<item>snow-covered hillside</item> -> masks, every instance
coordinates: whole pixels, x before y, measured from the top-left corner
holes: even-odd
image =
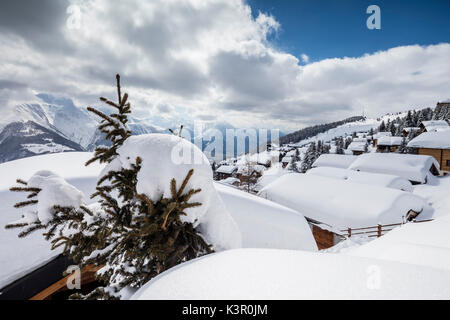
[[[80,145],[66,138],[58,131],[49,129],[32,121],[25,122],[14,122],[7,125],[0,133],[0,163],[8,161],[42,154],[63,152],[70,151],[82,151],[83,149]]]
[[[378,128],[382,121],[387,122],[388,120],[391,121],[399,117],[401,118],[406,116],[407,112],[402,113],[385,115],[377,119],[371,118],[367,118],[364,120],[352,122],[347,123],[334,128],[310,138],[302,140],[295,144],[299,146],[303,146],[314,141],[323,141],[328,142],[335,138],[339,137],[343,137],[350,136],[354,133],[364,132],[368,132],[372,129],[374,130]]]

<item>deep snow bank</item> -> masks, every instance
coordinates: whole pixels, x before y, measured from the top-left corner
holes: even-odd
[[[313,251],[317,251],[317,246],[312,234],[311,230],[304,217],[299,213],[293,210],[273,202],[244,192],[231,187],[226,186],[216,183],[215,186],[227,209],[237,223],[242,233],[242,246],[246,248],[267,248],[290,249]]]
[[[206,256],[180,265],[165,272],[150,281],[139,290],[130,298],[138,300],[163,299],[202,299],[206,300],[227,299],[376,299],[450,299],[450,272],[435,269],[385,261],[334,254],[314,253],[299,251],[264,249],[237,249]]]
[[[433,267],[450,271],[450,215],[448,216],[439,218],[433,221],[420,223],[408,223],[391,231],[382,237],[363,245],[350,250],[347,253],[351,255],[395,261],[418,265]]]

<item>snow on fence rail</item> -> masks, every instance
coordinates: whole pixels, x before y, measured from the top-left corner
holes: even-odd
[[[346,232],[346,237],[349,238],[352,236],[357,235],[365,235],[369,237],[376,237],[378,238],[397,227],[398,226],[404,225],[406,223],[397,223],[393,224],[387,224],[383,225],[379,224],[376,226],[367,227],[359,228],[348,228],[344,230],[340,230],[340,232]],[[425,220],[412,220],[413,223],[419,223],[432,221],[435,219],[429,219]]]

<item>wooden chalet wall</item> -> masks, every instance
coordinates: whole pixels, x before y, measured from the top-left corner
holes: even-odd
[[[335,234],[327,230],[321,228],[313,224],[311,224],[312,232],[317,245],[319,250],[326,249],[331,247],[335,245]]]
[[[418,148],[418,154],[420,155],[424,155],[433,156],[438,162],[440,166],[441,171],[448,173],[450,173],[450,167],[448,161],[450,161],[450,150],[437,149],[423,148]]]

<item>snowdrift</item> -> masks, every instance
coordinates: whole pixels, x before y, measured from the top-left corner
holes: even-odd
[[[260,191],[259,195],[295,210],[307,217],[340,229],[372,226],[378,224],[400,223],[410,210],[421,212],[426,204],[423,199],[410,193],[388,188],[345,181],[314,175],[292,173],[281,177]]]
[[[450,273],[442,270],[386,261],[335,254],[315,253],[300,251],[260,249],[237,249],[210,255],[182,264],[152,279],[132,296],[131,300],[172,299],[196,300],[241,299],[249,300],[256,299],[369,299],[450,299]]]
[[[356,183],[360,183],[378,186],[383,187],[396,189],[409,192],[412,192],[413,190],[412,184],[407,180],[403,178],[397,176],[384,174],[370,173],[345,169],[329,167],[319,167],[317,168],[313,168],[307,172],[307,174],[318,175],[320,176],[338,179]]]
[[[409,223],[393,230],[382,237],[347,252],[350,255],[402,262],[405,263],[432,267],[450,271],[450,215],[433,221],[420,223]]]
[[[412,182],[422,183],[426,183],[432,174],[430,172],[433,166],[439,171],[439,164],[433,157],[424,155],[401,154],[389,153],[368,153],[358,156],[357,158],[348,168],[352,170],[376,173],[390,174],[402,177]]]

